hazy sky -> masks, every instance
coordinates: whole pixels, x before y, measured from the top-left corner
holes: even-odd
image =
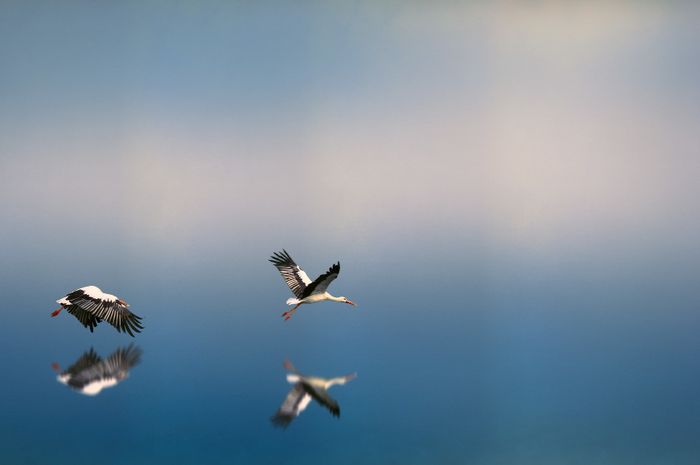
[[[75,248],[87,242],[100,249],[102,233],[121,231],[121,246],[199,251],[222,241],[246,241],[251,235],[271,241],[341,243],[351,239],[373,252],[391,244],[418,246],[427,239],[438,248],[445,238],[540,254],[583,248],[664,242],[688,251],[700,231],[698,131],[700,120],[700,8],[687,2],[348,2],[257,5],[253,2],[65,2],[4,2],[0,12],[0,206],[3,243],[26,244],[50,230],[57,241]]]

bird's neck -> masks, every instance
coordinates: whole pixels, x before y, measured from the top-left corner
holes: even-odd
[[[327,295],[328,300],[336,302],[342,302],[343,300],[343,298],[334,296],[329,293],[326,293]]]
[[[346,381],[344,377],[336,377],[338,378],[334,378],[327,380],[326,379],[326,384],[325,389],[328,389],[334,385],[341,385],[345,384]]]

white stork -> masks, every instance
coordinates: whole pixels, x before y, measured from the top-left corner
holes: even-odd
[[[335,297],[326,291],[331,282],[336,279],[340,271],[340,266],[339,262],[331,266],[327,272],[321,275],[312,282],[307,274],[296,264],[285,249],[281,252],[275,252],[269,260],[278,269],[286,283],[295,296],[286,301],[287,305],[295,305],[291,310],[285,311],[282,315],[286,321],[290,319],[299,306],[303,304],[311,304],[323,301],[329,301],[345,303],[356,306],[353,302],[343,296],[339,297]]]
[[[287,381],[293,385],[282,404],[271,420],[274,425],[285,428],[304,410],[313,399],[330,411],[333,416],[340,417],[340,409],[338,404],[334,399],[330,397],[327,391],[333,385],[343,385],[357,376],[356,373],[328,379],[303,375],[297,371],[288,359],[283,366],[290,372],[287,376]]]
[[[139,333],[144,328],[140,322],[141,318],[128,310],[129,304],[113,295],[105,293],[95,286],[86,286],[73,291],[56,302],[62,306],[50,314],[54,318],[64,309],[75,317],[87,328],[92,332],[97,324],[104,320],[114,327],[120,332],[124,331],[133,337],[135,332]]]
[[[114,386],[128,377],[129,370],[139,363],[142,352],[140,348],[132,344],[127,347],[121,347],[114,351],[108,358],[103,360],[92,348],[84,353],[74,364],[57,376],[57,381],[68,386],[79,393],[90,396],[98,395],[103,389]],[[58,364],[54,364],[54,369],[60,371]]]

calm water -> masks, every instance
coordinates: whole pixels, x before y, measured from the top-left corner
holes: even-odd
[[[596,263],[572,262],[565,269],[504,261],[502,257],[458,254],[451,262],[447,254],[409,258],[388,246],[383,258],[344,252],[341,276],[330,288],[357,301],[357,308],[331,303],[302,308],[289,323],[279,318],[288,293],[277,272],[266,260],[272,246],[245,251],[238,260],[234,249],[182,262],[160,254],[125,255],[106,267],[79,251],[73,256],[91,271],[69,267],[63,272],[43,271],[38,263],[29,269],[6,270],[1,291],[5,312],[0,351],[2,362],[0,448],[4,463],[30,464],[205,463],[478,463],[603,463],[618,464],[695,463],[700,452],[697,439],[700,428],[697,291],[681,279],[652,271],[602,272]],[[57,382],[51,363],[67,367],[92,346],[102,357],[133,341],[102,323],[92,335],[66,314],[50,319],[53,301],[77,285],[87,284],[90,272],[101,278],[98,284],[125,297],[144,320],[147,329],[134,340],[143,350],[142,360],[126,380],[94,397],[82,396]],[[286,430],[275,429],[268,420],[288,393],[282,362],[287,356],[305,373],[329,376],[358,372],[356,381],[330,389],[343,411],[338,421],[314,403]],[[319,252],[300,245],[292,255],[313,275],[337,257],[319,258]],[[19,279],[35,271],[35,280]]]

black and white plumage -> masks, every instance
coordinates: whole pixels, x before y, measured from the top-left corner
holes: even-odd
[[[286,303],[294,306],[291,310],[284,312],[282,316],[287,320],[291,317],[298,307],[303,304],[310,304],[325,301],[331,301],[345,303],[355,306],[355,304],[344,296],[336,297],[327,292],[328,286],[338,277],[340,270],[340,266],[339,262],[333,265],[324,273],[312,281],[304,271],[298,266],[287,252],[284,250],[281,252],[275,252],[269,260],[279,271],[287,285],[296,297],[288,299]]]
[[[353,379],[357,376],[355,372],[352,374],[328,379],[317,377],[303,375],[287,360],[284,366],[290,372],[287,376],[287,382],[294,384],[282,404],[271,420],[274,425],[285,428],[308,406],[312,399],[317,401],[321,405],[328,409],[334,417],[340,417],[340,408],[337,402],[328,394],[327,390],[332,386],[337,384],[342,385]]]
[[[64,309],[75,317],[87,328],[92,332],[97,324],[104,320],[121,332],[126,332],[133,337],[134,333],[139,333],[143,328],[140,317],[128,310],[129,305],[124,301],[113,295],[105,293],[95,286],[86,286],[73,291],[56,302],[62,306],[51,314],[54,318]]]
[[[57,380],[83,395],[94,396],[100,393],[103,389],[112,387],[127,378],[130,370],[140,362],[142,351],[139,347],[132,344],[126,347],[121,347],[116,350],[106,359],[102,359],[92,348],[84,353],[74,364],[57,376]]]

